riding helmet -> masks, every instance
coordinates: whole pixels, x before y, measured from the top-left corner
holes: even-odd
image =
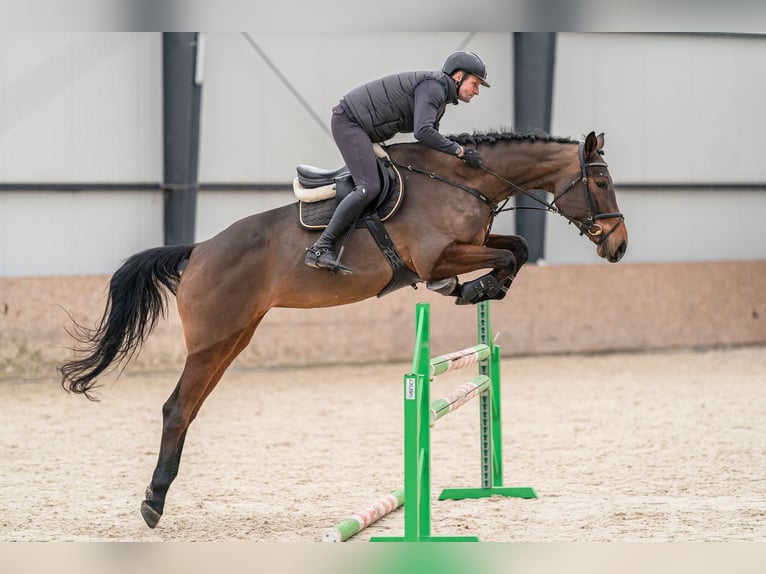
[[[466,51],[456,51],[449,55],[445,61],[441,70],[451,76],[456,70],[462,70],[479,78],[482,86],[491,87],[486,80],[486,66],[479,56],[472,52]]]

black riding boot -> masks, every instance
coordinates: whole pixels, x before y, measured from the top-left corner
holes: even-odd
[[[334,243],[355,221],[369,203],[366,187],[356,186],[352,192],[341,201],[333,214],[329,223],[316,242],[308,248],[305,258],[305,264],[311,267],[327,269],[333,272],[339,272],[343,274],[351,274],[352,270],[346,266],[339,263],[334,248]]]

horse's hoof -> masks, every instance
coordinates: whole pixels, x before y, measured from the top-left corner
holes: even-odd
[[[457,297],[459,298],[456,298],[455,303],[457,305],[469,305],[473,303],[472,301],[469,301],[461,297]]]
[[[149,504],[147,501],[143,501],[141,505],[141,514],[149,528],[155,528],[159,521],[163,513],[158,512],[153,508]]]
[[[430,290],[445,296],[453,295],[459,288],[457,277],[450,277],[436,281],[430,281],[426,283],[426,287]]]

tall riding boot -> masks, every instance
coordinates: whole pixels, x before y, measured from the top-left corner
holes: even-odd
[[[366,188],[362,186],[356,186],[352,192],[341,201],[333,214],[329,223],[316,242],[308,248],[305,258],[305,264],[311,267],[327,269],[334,272],[339,272],[343,274],[351,274],[352,270],[346,266],[339,263],[334,248],[334,243],[355,221],[369,203],[369,199]]]

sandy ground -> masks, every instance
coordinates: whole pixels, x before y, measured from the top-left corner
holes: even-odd
[[[64,392],[55,380],[0,382],[0,461],[0,541],[319,541],[327,528],[402,484],[402,377],[409,364],[306,369],[229,371],[189,430],[179,476],[171,489],[163,518],[155,531],[146,528],[138,509],[155,464],[161,425],[161,406],[175,385],[176,373],[134,376],[128,370],[116,383],[106,381],[97,404]],[[472,534],[488,541],[766,541],[766,347],[699,352],[514,358],[503,360],[504,463],[507,486],[534,486],[538,500],[499,499],[434,502],[432,529],[435,535]],[[474,401],[439,421],[433,431],[433,498],[445,487],[479,486],[478,401]],[[402,511],[394,512],[354,538],[354,542],[403,533]],[[438,378],[434,392],[448,391],[474,376],[472,368]]]

